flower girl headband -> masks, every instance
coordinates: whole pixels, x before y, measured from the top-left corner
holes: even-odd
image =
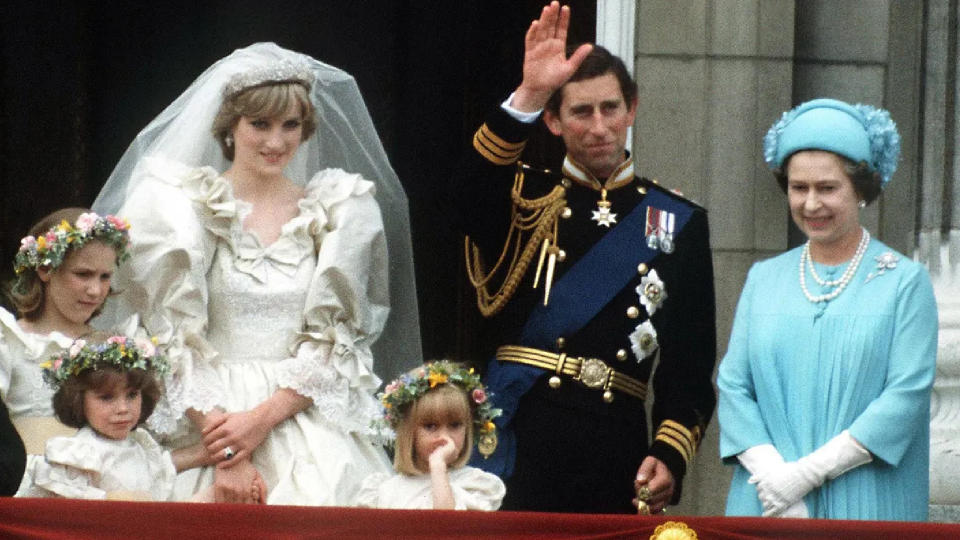
[[[110,337],[103,343],[89,344],[83,339],[77,339],[70,348],[52,356],[41,365],[45,382],[53,388],[58,388],[68,379],[90,369],[97,369],[104,366],[111,366],[123,372],[138,369],[149,371],[162,375],[168,371],[168,364],[164,356],[158,353],[156,346],[156,339],[132,338],[120,335]]]
[[[471,368],[467,369],[448,361],[437,361],[423,366],[404,375],[388,384],[378,396],[383,407],[383,417],[376,427],[383,432],[387,426],[395,430],[409,412],[410,405],[439,385],[448,384],[457,386],[465,392],[469,399],[474,427],[474,440],[481,454],[488,457],[497,445],[496,429],[493,419],[501,415],[501,410],[493,407],[479,376]]]
[[[129,223],[124,219],[112,215],[102,216],[91,212],[81,214],[73,226],[65,220],[50,229],[44,234],[37,237],[29,235],[21,239],[21,245],[14,261],[15,272],[18,276],[28,269],[36,270],[41,267],[58,268],[63,262],[70,249],[79,249],[92,240],[98,240],[113,248],[117,253],[117,259],[120,263],[129,256],[126,250],[129,242]]]

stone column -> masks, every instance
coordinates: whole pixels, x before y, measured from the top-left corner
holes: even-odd
[[[939,307],[940,329],[936,376],[931,407],[930,521],[960,522],[960,397],[960,272],[960,154],[957,150],[960,121],[960,86],[956,80],[960,61],[956,56],[958,41],[956,30],[960,21],[956,0],[929,0],[925,32],[926,54],[924,89],[925,94],[922,205],[920,216],[919,256],[929,266]]]

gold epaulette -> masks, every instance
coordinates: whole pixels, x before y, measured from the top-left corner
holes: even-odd
[[[503,248],[495,264],[488,271],[485,267],[479,248],[466,236],[464,245],[467,273],[471,283],[477,291],[478,308],[484,317],[491,317],[502,309],[513,296],[537,251],[546,240],[556,246],[558,219],[566,204],[564,187],[557,185],[548,195],[535,199],[527,199],[522,196],[524,169],[522,162],[517,162],[517,170],[511,193],[512,207],[510,228]],[[490,292],[489,287],[497,275],[502,276],[502,281],[494,292]]]
[[[473,140],[473,145],[476,151],[487,160],[496,165],[508,165],[517,161],[524,149],[526,141],[515,143],[511,143],[506,141],[497,135],[484,123],[475,133]]]

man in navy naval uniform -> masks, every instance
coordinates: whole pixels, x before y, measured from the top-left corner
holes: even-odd
[[[706,210],[638,175],[624,145],[637,107],[637,88],[621,61],[599,46],[582,45],[567,56],[566,40],[570,11],[554,2],[545,7],[526,35],[522,84],[478,129],[461,174],[450,183],[455,224],[466,234],[467,269],[485,319],[479,338],[488,363],[485,376],[494,404],[505,412],[497,421],[499,442],[490,458],[477,457],[473,464],[500,475],[507,484],[504,509],[567,512],[658,512],[679,500],[682,482],[716,404],[711,378],[715,361],[715,304]],[[527,166],[519,161],[531,127],[541,113],[546,126],[565,143],[567,154],[561,168],[550,171]],[[644,404],[652,394],[652,436]]]

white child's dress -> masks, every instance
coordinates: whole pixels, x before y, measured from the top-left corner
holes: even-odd
[[[70,346],[73,340],[62,333],[36,334],[27,332],[20,327],[12,313],[0,308],[0,397],[8,408],[10,416],[27,445],[27,464],[17,496],[25,496],[31,485],[36,464],[43,461],[41,453],[45,441],[50,434],[62,435],[69,431],[55,420],[52,407],[53,389],[44,384],[40,365],[51,356]],[[42,425],[52,429],[41,429]]]
[[[29,496],[35,467],[42,462],[45,443],[51,436],[73,434],[76,430],[60,424],[55,418],[52,406],[53,388],[44,383],[40,365],[52,356],[70,347],[74,339],[59,332],[40,334],[28,332],[21,328],[14,315],[0,307],[0,397],[7,406],[11,418],[25,443],[28,455],[26,469],[16,496]],[[137,332],[139,318],[131,317],[119,325],[123,334],[132,335]]]
[[[170,500],[172,494],[176,472],[170,453],[162,448],[144,429],[134,429],[124,440],[115,440],[100,436],[88,426],[80,429],[74,437],[54,437],[47,441],[45,460],[37,464],[34,474],[34,484],[29,495],[39,497],[61,497],[85,499],[105,499],[108,493],[117,491],[147,493],[156,501]]]
[[[358,495],[357,506],[363,507],[387,509],[433,509],[433,500],[430,474],[424,474],[413,476],[398,473],[390,474],[375,473],[368,476],[365,480]],[[470,466],[466,466],[449,471],[449,480],[454,496],[456,510],[474,510],[491,511],[499,508],[506,491],[503,482],[495,475]]]

